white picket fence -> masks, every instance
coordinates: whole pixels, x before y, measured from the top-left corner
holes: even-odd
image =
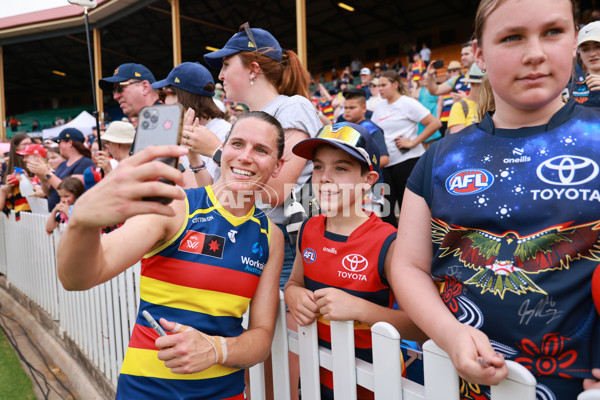
[[[119,371],[135,320],[139,303],[139,263],[109,282],[85,292],[66,292],[60,284],[56,274],[55,251],[60,234],[57,230],[51,236],[45,233],[46,216],[22,213],[20,221],[0,215],[0,273],[6,275],[8,284],[15,287],[49,314],[59,326],[62,333],[72,340],[102,374],[116,386]],[[423,347],[424,374],[425,386],[401,377],[400,352],[400,335],[390,324],[379,322],[372,327],[373,349],[373,364],[354,358],[353,322],[349,321],[331,322],[332,350],[318,347],[316,322],[309,326],[299,327],[298,332],[287,330],[283,297],[281,293],[275,334],[272,347],[274,399],[290,400],[288,350],[300,355],[302,398],[306,400],[319,400],[319,365],[333,371],[335,398],[347,400],[356,399],[356,384],[375,392],[375,400],[455,400],[459,399],[458,375],[446,353],[429,340]],[[521,365],[508,361],[509,377],[499,385],[491,388],[492,400],[535,400],[535,378]],[[265,399],[264,366],[259,364],[250,369],[250,385],[252,400]],[[579,395],[578,400],[600,399],[600,390],[590,390]]]

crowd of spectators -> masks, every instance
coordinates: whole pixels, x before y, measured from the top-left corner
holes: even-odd
[[[262,184],[268,183],[280,200],[267,204],[255,197],[244,212],[255,212],[254,203],[271,209],[267,226],[277,228],[276,243],[281,245],[272,263],[284,266],[278,286],[283,290],[290,273],[300,287],[309,281],[311,290],[297,291],[295,321],[302,323],[302,311],[310,310],[311,319],[330,314],[329,302],[337,302],[319,292],[324,286],[331,287],[335,278],[310,281],[298,271],[314,261],[306,258],[316,257],[314,250],[305,248],[297,241],[299,233],[292,229],[289,216],[284,209],[284,199],[296,200],[296,187],[302,188],[311,179],[327,184],[348,178],[351,172],[355,184],[367,182],[370,187],[378,181],[387,184],[388,191],[359,192],[356,196],[372,214],[361,211],[346,220],[328,215],[318,227],[313,219],[309,227],[333,242],[329,233],[345,237],[344,242],[368,219],[375,219],[379,216],[393,228],[386,227],[386,239],[395,240],[395,228],[398,224],[396,209],[404,213],[400,221],[401,233],[398,248],[404,250],[401,256],[407,259],[400,267],[418,277],[414,271],[406,244],[412,227],[407,221],[416,222],[419,253],[424,265],[431,265],[431,242],[451,236],[461,225],[454,224],[446,226],[441,219],[433,221],[439,237],[432,237],[429,228],[433,210],[438,213],[447,212],[442,205],[426,203],[429,188],[414,186],[419,178],[438,187],[445,182],[437,175],[429,182],[425,176],[441,166],[433,166],[432,153],[441,152],[456,157],[460,147],[444,148],[445,143],[463,143],[466,135],[453,135],[464,129],[474,135],[483,135],[484,128],[498,123],[500,130],[535,129],[526,122],[515,128],[501,120],[492,121],[492,114],[484,114],[480,110],[495,111],[495,103],[489,99],[491,87],[487,69],[483,68],[482,49],[472,42],[466,42],[457,50],[455,58],[448,61],[436,60],[434,52],[425,44],[412,46],[405,67],[399,60],[392,65],[379,61],[368,67],[357,57],[338,74],[337,70],[331,71],[331,82],[321,82],[314,78],[308,86],[309,76],[293,52],[282,50],[274,37],[264,30],[247,28],[232,37],[222,49],[206,55],[205,60],[210,67],[220,70],[219,77],[225,84],[215,83],[209,71],[199,63],[184,63],[174,68],[165,79],[157,81],[151,71],[143,65],[130,63],[120,65],[112,76],[100,80],[101,89],[112,94],[126,116],[126,120],[113,122],[102,132],[85,137],[78,129],[66,128],[56,137],[42,145],[34,143],[24,134],[13,135],[9,153],[3,166],[0,204],[4,204],[4,211],[30,211],[23,181],[33,185],[33,196],[48,198],[49,217],[46,230],[51,231],[60,223],[68,221],[73,204],[82,192],[104,180],[123,186],[115,176],[130,178],[133,184],[149,182],[127,172],[142,169],[144,162],[151,159],[149,151],[130,159],[140,113],[143,107],[164,104],[182,104],[186,110],[181,144],[189,150],[161,150],[167,155],[181,153],[180,169],[184,174],[177,184],[186,189],[201,189],[197,192],[187,191],[188,200],[182,206],[182,194],[172,194],[177,217],[188,218],[188,212],[204,213],[204,203],[212,202],[215,209],[220,207],[210,185],[221,182],[234,194],[248,177],[259,176]],[[543,95],[559,110],[571,96],[588,108],[586,116],[593,118],[595,93],[600,87],[600,22],[589,22],[579,33],[577,43],[581,59],[570,83],[565,87],[562,82],[551,84],[566,89],[561,96]],[[150,250],[157,251],[149,257],[181,257],[176,252],[184,243],[169,247],[171,237],[162,238],[163,230],[157,229],[144,248],[135,248],[139,256]],[[196,342],[204,345],[204,352],[215,350],[215,364],[242,369],[246,363],[225,363],[225,357],[215,349],[215,339],[226,349],[227,338],[194,333]],[[90,277],[83,285],[74,278],[79,267],[74,261],[75,250],[65,249],[72,259],[63,269],[70,273],[61,277],[72,288],[86,288],[101,283]],[[182,343],[160,339],[156,345],[161,351],[158,356],[168,369],[179,356],[169,349]],[[513,286],[495,275],[495,266],[484,265],[478,273],[483,277],[497,280],[494,289],[485,289],[495,295],[502,283],[509,292]],[[478,370],[490,367],[504,373],[504,360],[493,351],[478,358],[493,365],[473,364]],[[123,259],[113,269],[98,261],[95,269],[102,272],[102,280],[110,279],[116,271],[128,267],[131,260],[121,253]],[[124,232],[139,233],[141,228],[140,218],[103,242],[108,250],[115,250],[116,243],[111,238],[124,236]],[[561,27],[552,31],[576,33],[564,20],[547,22],[535,22],[532,29],[543,30],[548,25]],[[393,264],[386,254],[387,247],[384,253],[372,255],[374,260],[385,261],[387,275],[376,275],[383,285],[392,277]],[[432,282],[427,281],[427,294],[439,315],[446,318],[447,310],[440,303]],[[497,16],[517,4],[514,0],[505,2],[482,17],[498,24]],[[245,169],[242,160],[250,160],[259,165],[274,147],[280,154],[255,170]],[[137,373],[121,375],[121,395],[136,385]],[[80,214],[78,220],[87,224],[82,231],[96,233],[100,223]],[[183,229],[181,224],[152,216],[147,219],[165,225],[169,232]],[[175,239],[180,240],[192,229],[207,229],[198,218],[195,222],[186,221],[186,229]],[[332,211],[340,207],[333,199],[336,195],[319,193]],[[126,207],[118,208],[116,215],[104,220],[113,224],[125,218]],[[198,193],[202,193],[202,206],[188,211],[189,202]],[[422,317],[414,316],[417,307],[412,303],[413,319],[435,333],[435,329]],[[543,5],[549,12],[564,11],[564,1]],[[107,200],[115,191],[100,183],[98,192]],[[498,64],[488,63],[489,75],[497,78],[500,74]],[[182,326],[165,320],[162,326],[177,333]],[[263,349],[252,357],[252,363],[266,355],[268,348],[262,339]],[[504,44],[493,43],[486,54],[497,55]],[[514,273],[524,285],[533,285],[520,269]],[[93,203],[102,200],[99,196],[87,198],[87,210],[91,212]],[[524,111],[523,104],[515,102],[509,108],[513,113]],[[439,278],[449,285],[455,282],[442,271]],[[114,200],[128,206],[135,196],[130,194],[128,198]],[[158,305],[146,304],[146,308],[169,306],[157,297]],[[89,235],[86,240],[98,245],[99,235]],[[237,231],[231,230],[226,235],[235,244]],[[269,288],[274,289],[277,283],[269,271]],[[383,212],[384,197],[391,206],[391,212]],[[356,224],[351,226],[332,226],[331,221]],[[570,60],[553,60],[549,62],[566,66]],[[164,384],[157,372],[154,379],[157,387]],[[495,90],[505,89],[502,82],[494,81]],[[435,142],[450,135],[448,139],[433,145],[430,153],[425,151]],[[563,110],[554,112],[571,112],[572,100]],[[231,380],[243,387],[240,375]],[[534,74],[525,78],[534,81],[542,78]],[[388,304],[383,304],[378,311],[387,313]],[[337,255],[337,251],[324,248],[324,252]],[[506,115],[506,106],[495,115]],[[553,114],[545,111],[547,124]],[[406,282],[396,283],[408,291]],[[239,357],[243,352],[239,350],[230,354]],[[192,341],[191,332],[182,340]],[[425,287],[425,279],[414,279]],[[202,366],[189,371],[198,372],[207,366]],[[274,321],[269,317],[266,325],[272,326]],[[450,255],[448,251],[437,258],[441,259]],[[315,161],[314,173],[311,164],[304,160]],[[264,53],[256,54],[258,48],[266,49]],[[567,71],[559,71],[566,81]],[[233,130],[238,135],[228,141]],[[264,261],[262,250],[252,248],[253,253],[261,252]],[[19,124],[13,117],[11,127]],[[471,230],[472,237],[482,234]],[[474,379],[481,383],[489,383],[484,379]],[[524,57],[542,56],[527,53]],[[334,256],[319,253],[321,258]],[[528,288],[521,291],[540,292]],[[515,59],[511,60],[516,66],[520,61]],[[477,240],[487,240],[491,234]],[[465,262],[464,269],[472,267]],[[403,299],[407,304],[414,300]],[[124,168],[116,168],[122,162]]]

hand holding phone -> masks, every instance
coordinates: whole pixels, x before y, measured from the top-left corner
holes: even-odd
[[[166,336],[166,334],[164,330],[163,329],[147,310],[145,310],[141,313],[144,317],[152,327],[159,335],[160,336]]]
[[[135,154],[149,146],[168,145],[179,145],[181,141],[183,125],[184,110],[182,106],[178,104],[171,105],[156,105],[144,107],[139,113],[137,129],[133,146],[133,153]],[[177,169],[179,161],[177,157],[166,157],[157,159]],[[160,197],[147,197],[142,200],[151,201],[156,201],[167,205],[172,199]],[[174,182],[160,178],[161,182],[173,185]]]
[[[438,59],[440,60],[436,60],[433,64],[433,66],[436,70],[437,69],[443,68],[444,64],[444,60],[442,59]]]

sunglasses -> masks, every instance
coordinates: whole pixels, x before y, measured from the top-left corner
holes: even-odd
[[[240,31],[244,30],[250,41],[254,47],[255,50],[258,50],[258,48],[252,32],[250,28],[249,22],[246,22],[239,27],[239,31]]]
[[[158,93],[160,100],[164,101],[166,98],[166,97],[170,95],[175,96],[176,94],[174,90],[168,87],[163,87],[158,90]]]
[[[366,143],[364,137],[357,131],[349,126],[344,126],[333,129],[334,125],[327,125],[321,129],[317,137],[320,139],[325,139],[347,145],[358,151],[367,163],[371,171],[373,171],[373,166],[368,153],[364,148]]]
[[[122,93],[125,87],[130,85],[140,83],[144,81],[135,80],[137,81],[127,81],[115,83],[115,84],[113,87],[113,93]]]

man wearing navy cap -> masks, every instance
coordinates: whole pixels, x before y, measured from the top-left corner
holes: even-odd
[[[156,81],[151,71],[141,64],[131,63],[125,63],[117,67],[114,71],[112,76],[103,78],[99,81],[100,88],[106,92],[112,91],[113,97],[119,104],[124,114],[128,116],[136,126],[138,113],[145,106],[150,106],[159,102],[158,92],[150,86]]]

